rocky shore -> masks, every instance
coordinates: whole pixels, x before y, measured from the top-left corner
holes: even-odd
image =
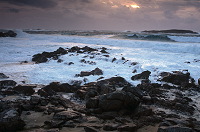
[[[153,83],[148,79],[151,75],[151,71],[144,71],[131,77],[131,79],[140,81],[140,85],[134,86],[122,77],[118,76],[106,79],[100,77],[97,81],[87,83],[77,82],[73,82],[73,84],[56,82],[53,82],[48,85],[18,84],[13,80],[9,80],[9,77],[3,73],[0,74],[0,132],[17,131],[21,131],[26,132],[30,131],[34,132],[81,131],[89,132],[108,131],[114,131],[143,132],[147,131],[156,132],[196,132],[200,131],[199,109],[193,97],[200,95],[200,82],[195,82],[188,71],[180,71],[164,72],[160,73],[159,78],[157,83]],[[52,52],[44,52],[33,55],[32,61],[37,64],[41,63],[45,63],[51,60],[57,60],[58,63],[62,63],[60,56],[71,53],[94,55],[103,55],[109,58],[108,48],[103,47],[97,49],[85,46],[83,48],[76,46],[74,47],[65,49],[60,47],[60,48]],[[81,71],[75,75],[78,77],[97,76],[104,74],[104,70],[97,67],[88,71]],[[91,65],[95,65],[95,62],[83,59],[80,61]],[[113,64],[116,60],[116,58],[111,58]],[[131,65],[137,65],[137,62],[132,62]],[[68,64],[73,66],[73,61]],[[125,61],[129,61],[124,58],[121,59]]]

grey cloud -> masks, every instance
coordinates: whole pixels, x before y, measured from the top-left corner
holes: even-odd
[[[11,8],[7,10],[10,12],[13,13],[19,13],[21,11],[19,9]]]
[[[13,5],[22,6],[30,6],[40,8],[49,8],[54,7],[58,4],[53,0],[0,0],[0,2],[8,3]]]

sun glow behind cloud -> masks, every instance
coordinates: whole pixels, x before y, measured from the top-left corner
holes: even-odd
[[[141,7],[136,3],[131,0],[101,0],[101,3],[111,7],[112,8],[126,7],[132,9],[136,9]]]

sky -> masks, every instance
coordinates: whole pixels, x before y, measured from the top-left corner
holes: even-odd
[[[196,31],[200,32],[200,0],[0,0],[0,29],[39,29],[62,30],[105,30],[128,31],[158,30],[167,29],[184,29]]]

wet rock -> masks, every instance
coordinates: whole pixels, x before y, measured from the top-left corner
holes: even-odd
[[[149,79],[149,77],[151,73],[150,71],[145,71],[140,74],[138,74],[136,75],[131,77],[132,80],[147,79]]]
[[[103,49],[99,52],[107,54],[109,53],[104,49]]]
[[[0,89],[4,89],[11,88],[15,86],[16,86],[17,83],[15,81],[11,80],[2,80],[4,81],[0,81]]]
[[[35,91],[34,91],[33,87],[34,88],[37,86],[32,86],[26,85],[28,86],[24,85],[24,86],[19,85],[15,87],[14,86],[13,90],[19,92],[17,93],[23,94],[27,96],[33,95]]]
[[[117,130],[121,132],[125,131],[128,132],[135,132],[137,130],[137,126],[135,124],[132,124],[128,125],[123,125],[119,127],[118,128]]]
[[[68,121],[74,119],[76,119],[82,117],[82,115],[81,114],[77,112],[72,110],[67,110],[69,111],[64,111],[56,113],[53,117],[53,119],[57,120],[61,120]]]
[[[101,69],[97,68],[96,68],[90,72],[92,73],[90,74],[95,75],[103,75],[103,71]]]
[[[144,94],[142,90],[140,88],[132,86],[127,86],[123,88],[122,91],[129,92],[138,97],[141,98],[145,95]]]
[[[7,30],[9,31],[0,32],[0,37],[16,37],[17,35],[18,34],[11,30]]]
[[[4,79],[9,78],[9,77],[2,73],[0,73],[0,79]]]
[[[93,74],[89,71],[82,71],[81,70],[80,77],[89,76]]]
[[[198,85],[200,85],[200,77],[198,80]]]
[[[61,54],[62,55],[69,53],[67,52],[68,51],[64,49],[60,47],[60,49],[59,47],[56,51],[50,52],[45,52],[33,55],[32,61],[36,62],[37,63],[44,63],[48,61],[48,57],[50,60],[50,58],[54,60],[57,60]]]
[[[106,124],[103,126],[103,130],[108,131],[112,131],[117,130],[117,129],[119,126],[119,124]]]
[[[89,127],[85,126],[87,127],[84,127],[85,132],[99,132],[93,128]]]
[[[159,127],[157,132],[194,132],[191,128],[178,126],[169,126],[165,127]]]
[[[102,109],[104,111],[118,111],[125,108],[129,110],[133,110],[138,107],[138,106],[140,102],[139,98],[135,96],[129,92],[119,91],[114,91],[116,92],[108,93],[109,94],[99,96],[99,105],[98,107]]]
[[[91,108],[98,108],[99,104],[99,99],[97,98],[89,98],[86,102],[86,108],[90,109]]]
[[[58,59],[57,62],[60,63],[64,61],[62,59]]]
[[[44,97],[56,95],[56,92],[60,92],[71,93],[75,92],[78,88],[78,87],[70,85],[67,83],[60,84],[59,82],[53,82],[48,85],[39,90],[38,89],[38,93],[40,96],[44,96]]]
[[[113,58],[112,61],[113,62],[117,60],[116,58]]]
[[[176,72],[172,73],[166,72],[164,72],[159,75],[163,78],[160,80],[166,82],[171,83],[177,85],[185,85],[190,83],[192,84],[194,83],[194,79],[192,78],[191,77],[189,72],[185,73],[185,74],[181,72]]]
[[[22,120],[21,119],[18,112],[14,109],[7,109],[0,113],[0,131],[2,132],[15,131],[22,130],[25,125],[25,122]]]

